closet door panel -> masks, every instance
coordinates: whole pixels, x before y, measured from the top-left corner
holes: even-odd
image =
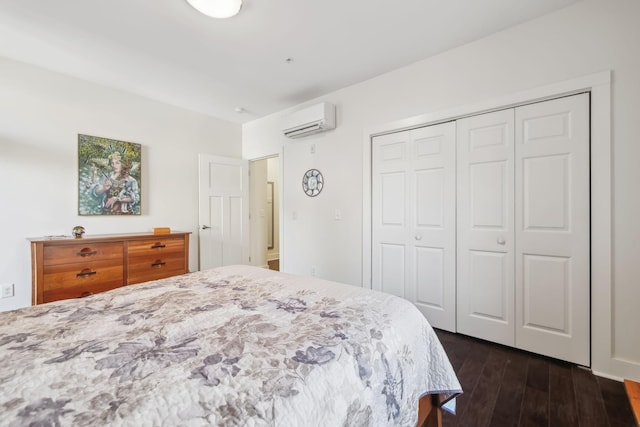
[[[405,266],[406,262],[405,253],[406,249],[404,244],[381,244],[379,249],[380,251],[379,274],[380,278],[380,290],[384,292],[389,293],[404,298],[406,285],[405,278]]]
[[[523,255],[523,315],[523,324],[529,327],[565,335],[569,335],[569,316],[570,310],[568,306],[571,287],[570,273],[571,269],[571,259],[566,257],[559,257],[532,255]]]
[[[590,332],[590,286],[589,143],[589,97],[587,93],[516,108],[516,164],[520,166],[516,178],[516,347],[588,366],[590,362],[589,348]]]
[[[372,177],[372,186],[374,190],[372,194],[372,230],[374,239],[372,241],[372,288],[399,296],[405,297],[406,282],[405,278],[406,258],[406,249],[408,241],[407,190],[409,169],[411,162],[410,156],[412,148],[409,132],[402,132],[374,138],[372,160],[375,167]]]
[[[376,252],[379,257],[378,271],[375,276],[379,285],[379,290],[401,297],[405,298],[405,251],[406,247],[405,238],[402,231],[406,225],[406,215],[405,210],[406,198],[405,194],[406,172],[388,172],[380,175],[381,188],[380,201],[382,209],[382,214],[380,220],[381,242]]]
[[[381,173],[379,177],[380,181],[380,192],[381,216],[380,221],[381,225],[388,227],[404,227],[406,219],[405,210],[406,199],[405,194],[406,173],[403,171],[393,172]]]
[[[470,210],[469,214],[470,222],[469,226],[476,231],[488,231],[492,233],[498,230],[506,232],[511,222],[507,219],[510,209],[506,204],[507,198],[507,192],[511,187],[507,175],[508,161],[497,161],[472,164],[468,165],[469,179],[469,204]]]
[[[433,326],[451,331],[455,330],[455,127],[452,122],[373,138],[372,149],[372,273],[373,288],[405,297],[417,306]]]
[[[455,332],[456,309],[455,294],[455,264],[456,260],[455,243],[455,199],[455,124],[450,122],[412,130],[413,150],[414,205],[412,234],[414,253],[414,263],[409,269],[413,277],[410,298],[433,326]]]
[[[556,155],[528,158],[522,159],[522,197],[523,229],[529,231],[545,230],[562,231],[568,231],[569,197],[569,177],[571,172],[569,166],[571,161],[568,154],[557,154]]]
[[[458,162],[457,211],[457,330],[462,333],[508,345],[514,345],[514,252],[513,211],[514,197],[513,128],[514,114],[512,109],[457,120],[457,158]]]
[[[416,171],[416,227],[438,230],[444,229],[444,215],[445,207],[443,201],[445,196],[446,184],[446,171],[441,167],[439,168],[427,169]]]
[[[447,292],[445,278],[446,278],[445,269],[445,252],[443,248],[439,247],[415,247],[416,271],[415,270],[416,291],[416,305],[427,306],[436,310],[445,310],[446,305],[445,296]]]
[[[511,305],[507,303],[506,296],[510,293],[507,287],[510,282],[506,279],[510,276],[508,256],[504,253],[480,251],[469,251],[469,284],[470,296],[468,304],[470,317],[506,325],[510,318],[509,312]]]

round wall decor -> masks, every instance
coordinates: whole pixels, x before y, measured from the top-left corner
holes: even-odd
[[[322,191],[323,185],[323,177],[320,171],[316,169],[309,169],[303,176],[302,183],[302,187],[305,194],[311,197],[315,197]]]

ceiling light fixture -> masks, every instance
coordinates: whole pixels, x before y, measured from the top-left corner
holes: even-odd
[[[200,12],[208,16],[215,18],[228,18],[237,14],[240,10],[242,6],[242,0],[186,0],[190,5]]]

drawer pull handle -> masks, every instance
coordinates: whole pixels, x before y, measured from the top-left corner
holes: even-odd
[[[83,292],[80,296],[80,298],[84,298],[89,296],[92,295],[93,295],[93,293],[88,291]]]
[[[166,245],[161,243],[157,243],[152,246],[151,245],[151,249],[155,249],[164,248],[166,247]]]
[[[91,249],[89,248],[84,248],[79,252],[78,251],[77,255],[83,257],[94,255],[98,254],[97,253],[97,250],[91,251]]]
[[[160,261],[159,260],[151,264],[151,267],[154,268],[159,268],[164,266],[165,264],[166,266],[166,262]]]
[[[84,270],[82,271],[76,275],[79,278],[84,277],[88,277],[94,275],[98,274],[97,273],[96,271],[86,271]]]

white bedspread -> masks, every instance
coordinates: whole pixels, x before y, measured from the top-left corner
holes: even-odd
[[[253,267],[232,266],[125,287],[79,300],[66,300],[0,314],[0,425],[58,425],[197,426],[201,425],[294,426],[416,426],[418,398],[428,393],[458,394],[462,389],[436,336],[419,311],[410,303],[394,296],[317,279],[302,278]]]

